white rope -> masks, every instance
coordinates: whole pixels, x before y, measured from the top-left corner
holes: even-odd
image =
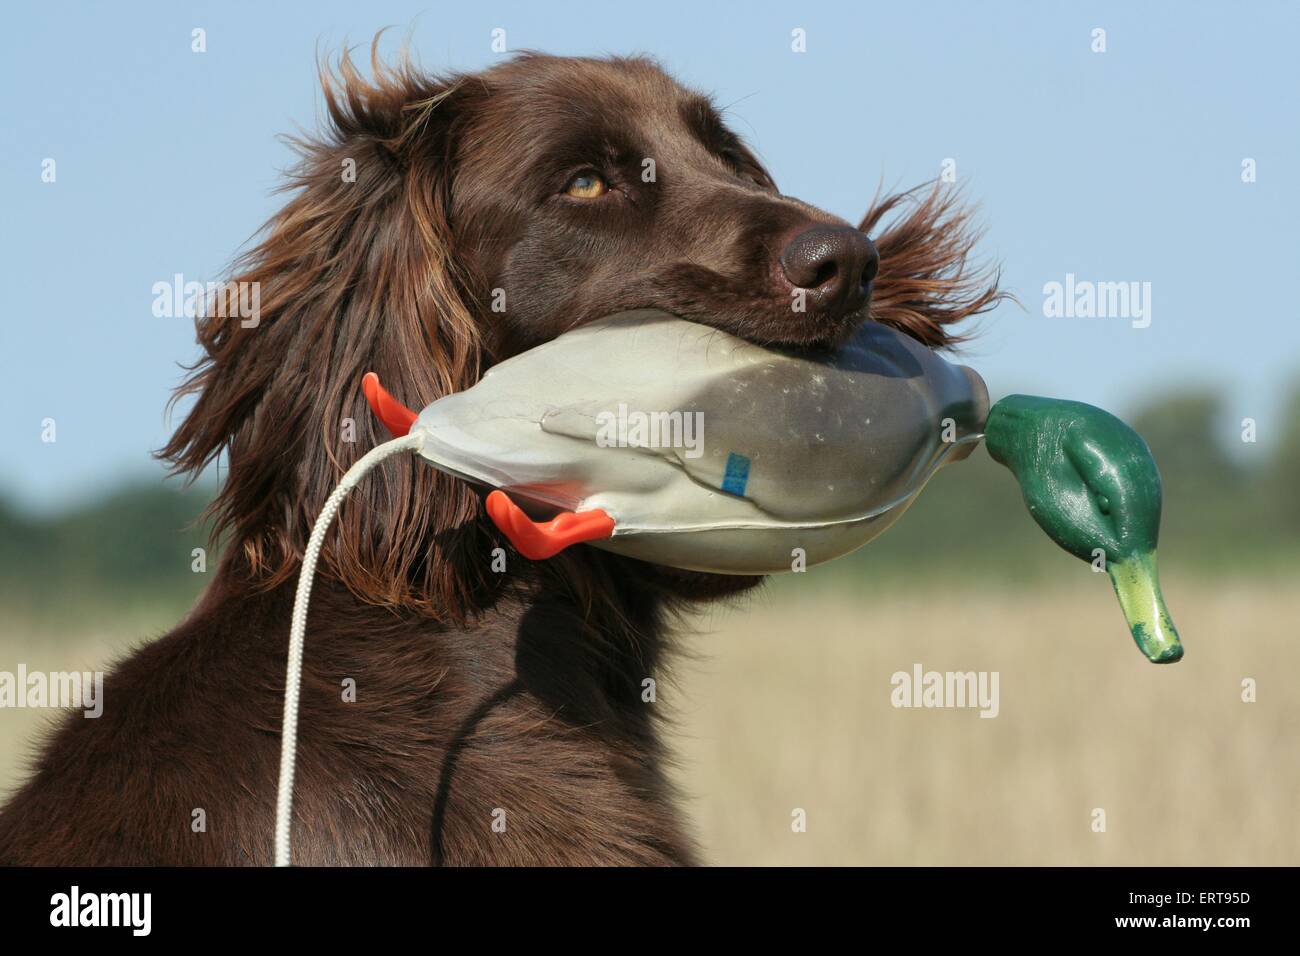
[[[419,449],[423,433],[413,432],[375,447],[349,469],[326,501],[315,523],[304,553],[293,610],[288,653],[282,731],[282,748],[276,810],[275,839],[275,866],[289,866],[291,862],[291,822],[299,705],[308,604],[315,571],[326,534],[344,498],[367,472],[384,460],[400,452]]]

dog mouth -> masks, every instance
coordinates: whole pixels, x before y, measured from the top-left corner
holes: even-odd
[[[802,322],[786,322],[775,337],[766,343],[771,345],[834,349],[846,343],[863,324],[869,320],[869,300],[858,308],[837,316],[813,316]]]
[[[678,310],[666,310],[686,320],[713,327],[760,346],[783,348],[818,349],[835,349],[844,345],[869,318],[869,299],[857,308],[844,313],[802,312],[775,310],[751,310],[708,312],[685,312]]]
[[[673,275],[626,290],[614,308],[601,309],[602,314],[645,309],[666,312],[685,320],[712,327],[757,345],[770,347],[835,348],[844,344],[869,319],[872,298],[870,281],[850,302],[819,303],[806,298],[767,290],[758,292],[755,287],[764,288],[762,282],[728,281],[715,272],[700,276],[693,267],[678,267]]]
[[[700,312],[666,308],[661,303],[647,302],[641,305],[632,305],[573,324],[571,328],[632,312],[651,312],[670,315],[679,319],[713,328],[755,345],[766,348],[833,351],[845,345],[869,318],[867,306],[832,319],[820,316],[775,317],[771,316],[736,315],[713,312]]]

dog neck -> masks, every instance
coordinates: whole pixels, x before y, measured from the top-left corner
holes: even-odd
[[[320,575],[314,584],[306,642],[308,672],[337,687],[359,672],[369,673],[372,686],[385,686],[385,693],[401,694],[400,674],[415,677],[411,695],[430,690],[442,680],[454,689],[473,685],[485,700],[511,687],[538,698],[567,721],[582,725],[599,724],[613,734],[649,740],[652,729],[654,682],[671,647],[672,632],[700,605],[737,596],[755,587],[762,578],[712,575],[668,569],[583,547],[568,557],[570,562],[528,562],[512,586],[501,589],[493,603],[460,620],[436,620],[408,608],[382,605],[358,596],[327,575]],[[228,548],[211,585],[182,626],[208,627],[213,620],[234,621],[258,633],[259,662],[245,661],[245,666],[283,672],[296,580],[268,584],[258,579],[238,547]]]

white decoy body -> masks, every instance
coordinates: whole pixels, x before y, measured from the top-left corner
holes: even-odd
[[[612,534],[587,543],[643,560],[693,570],[744,575],[789,571],[799,556],[811,567],[864,545],[899,517],[941,465],[967,457],[981,437],[989,406],[986,386],[973,369],[951,364],[903,333],[868,321],[841,349],[821,354],[765,349],[718,330],[645,309],[613,316],[579,328],[492,367],[475,386],[427,405],[409,429],[422,437],[416,450],[438,468],[504,492],[535,518],[600,510],[613,519]]]

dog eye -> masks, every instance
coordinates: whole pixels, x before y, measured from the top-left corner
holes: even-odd
[[[580,173],[571,179],[564,191],[566,195],[580,199],[592,199],[600,197],[608,191],[608,185],[603,177],[596,173],[588,171]]]

